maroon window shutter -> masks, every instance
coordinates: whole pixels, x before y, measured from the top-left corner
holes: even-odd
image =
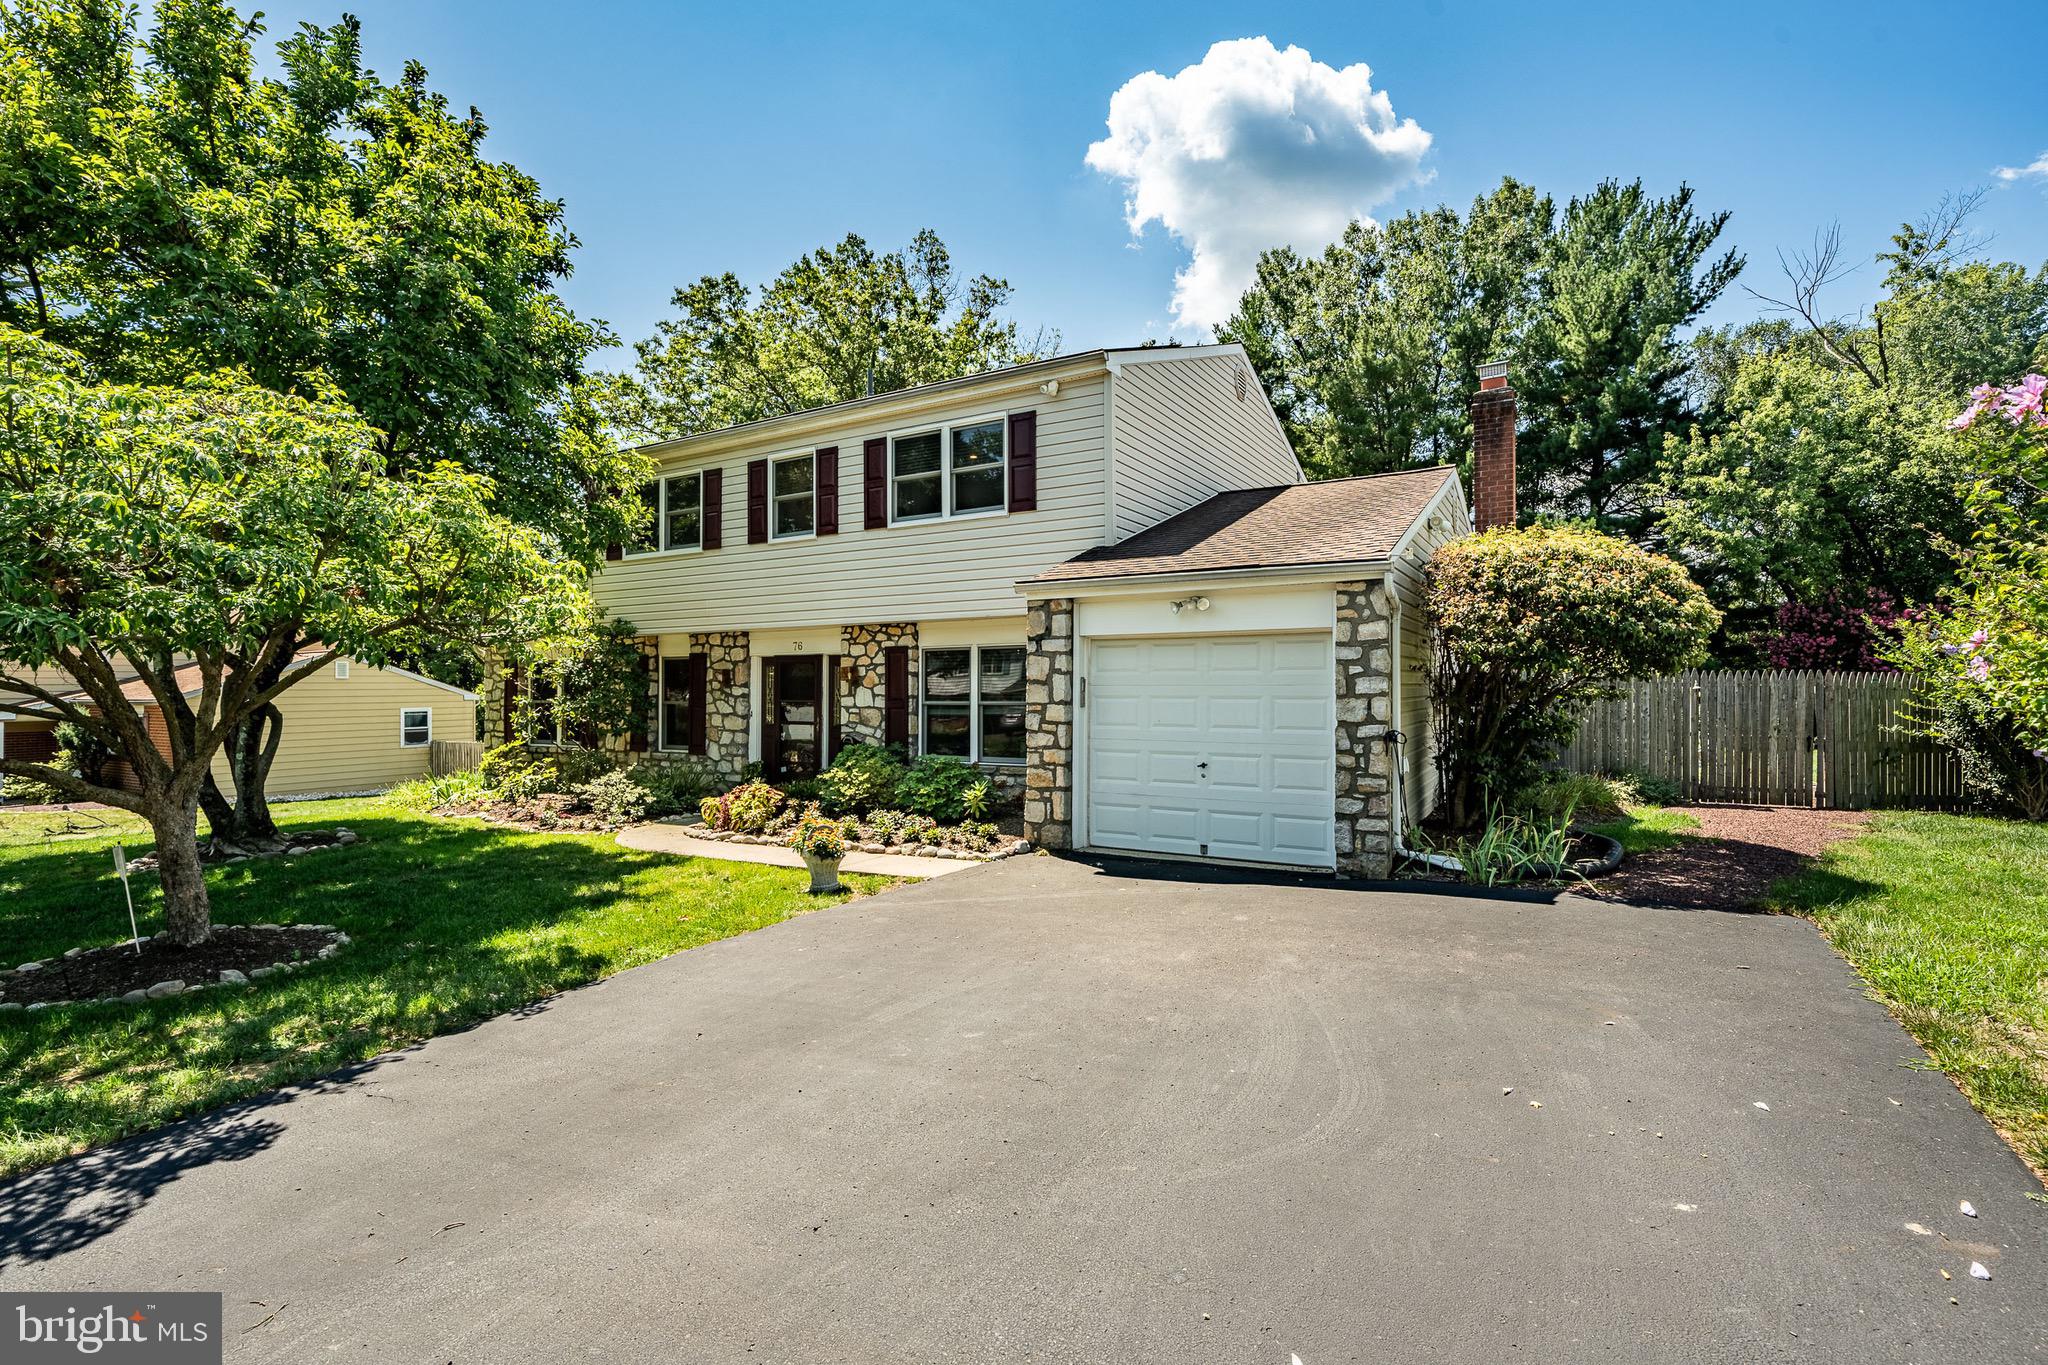
[[[888,521],[887,486],[887,438],[874,438],[865,441],[863,451],[864,462],[863,483],[864,529],[869,530],[886,529]]]
[[[690,753],[701,755],[707,752],[707,656],[701,653],[688,656],[687,674],[688,696],[687,719],[687,745]]]
[[[616,562],[623,559],[623,548],[620,544],[614,543],[606,547],[604,557],[607,562]]]
[[[818,449],[814,456],[815,533],[820,536],[837,534],[838,529],[839,487],[839,471],[838,450],[837,446]]]
[[[909,744],[909,650],[907,646],[891,646],[884,649],[885,667],[884,691],[885,713],[885,743],[905,745]]]
[[[722,546],[722,507],[723,503],[722,470],[712,469],[704,472],[702,480],[701,547],[706,550],[717,549]]]
[[[768,460],[761,459],[749,462],[747,469],[747,537],[750,544],[766,543],[768,536]]]
[[[1036,423],[1035,410],[1009,415],[1009,511],[1014,512],[1034,511],[1036,506]]]
[[[507,671],[503,686],[502,729],[501,743],[511,743],[514,737],[514,713],[518,698],[517,666]]]

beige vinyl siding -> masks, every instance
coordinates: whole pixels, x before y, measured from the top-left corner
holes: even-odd
[[[807,423],[799,439],[763,432],[705,441],[706,454],[680,453],[663,461],[662,474],[722,469],[721,549],[635,555],[605,565],[593,588],[600,605],[645,633],[800,628],[804,626],[1022,615],[1015,583],[1102,541],[1106,493],[1103,449],[1105,376],[1099,368],[1061,379],[1060,393],[1049,398],[1033,387],[996,393],[970,390],[906,415],[882,409],[844,415],[842,422]],[[1037,414],[1037,510],[931,521],[867,531],[863,514],[863,446],[866,439],[930,428],[947,422],[1029,410]],[[751,460],[808,452],[830,446],[839,448],[839,534],[747,544],[746,468]]]
[[[475,734],[475,703],[462,694],[401,673],[351,662],[347,679],[336,678],[333,663],[282,693],[277,702],[284,719],[283,735],[266,790],[272,797],[384,789],[428,773],[428,746],[403,747],[400,735],[401,709],[430,708],[433,738],[471,741]],[[213,773],[225,790],[231,790],[227,762],[217,757]]]
[[[1427,509],[1407,550],[1397,558],[1388,576],[1400,606],[1399,709],[1396,724],[1405,737],[1402,785],[1410,824],[1425,820],[1436,804],[1439,780],[1435,763],[1436,739],[1429,696],[1431,655],[1425,597],[1425,567],[1441,546],[1470,530],[1460,486]],[[1428,521],[1441,514],[1444,524],[1433,530]]]
[[[1302,483],[1301,469],[1248,362],[1238,353],[1213,354],[1125,360],[1114,373],[1111,392],[1112,488],[1112,541],[1120,541],[1223,491]],[[1245,379],[1245,398],[1237,398],[1239,375]]]

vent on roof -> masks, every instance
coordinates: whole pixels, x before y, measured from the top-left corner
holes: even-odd
[[[1249,396],[1249,378],[1246,370],[1241,366],[1236,368],[1234,378],[1236,399],[1241,402],[1247,401]]]
[[[346,680],[350,675],[350,663],[347,659],[335,662],[334,675],[337,679]]]

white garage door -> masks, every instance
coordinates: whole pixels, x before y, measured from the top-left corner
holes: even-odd
[[[1334,679],[1328,633],[1093,641],[1087,666],[1088,842],[1094,847],[1317,866],[1334,866]]]

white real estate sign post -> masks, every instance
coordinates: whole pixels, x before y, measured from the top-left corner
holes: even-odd
[[[115,869],[122,882],[131,924],[131,943],[137,955],[140,955],[139,932],[136,921],[129,878],[130,870],[124,847],[119,844],[115,844],[113,851]]]

